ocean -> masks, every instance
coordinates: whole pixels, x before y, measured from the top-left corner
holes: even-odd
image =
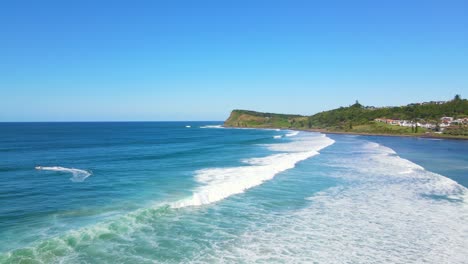
[[[284,130],[237,129],[223,128],[220,122],[84,122],[80,123],[0,123],[0,263],[468,263],[468,141],[325,134]]]

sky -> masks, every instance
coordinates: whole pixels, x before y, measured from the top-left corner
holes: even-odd
[[[433,100],[450,100],[456,93],[468,98],[468,1],[406,1],[301,1],[289,0],[183,1],[177,0],[153,1],[38,1],[0,1],[0,121],[138,121],[225,120],[232,109],[245,109],[279,113],[310,114],[352,104],[357,100],[363,105],[386,106]]]

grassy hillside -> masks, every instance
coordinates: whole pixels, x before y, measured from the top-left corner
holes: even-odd
[[[369,107],[365,107],[357,102],[349,107],[342,107],[333,110],[321,112],[311,116],[292,115],[265,113],[243,110],[234,110],[226,121],[224,125],[231,127],[284,128],[307,129],[322,129],[326,131],[335,132],[375,133],[388,134],[399,134],[422,133],[427,131],[421,128],[415,131],[407,127],[392,126],[387,124],[374,122],[374,119],[379,118],[407,120],[422,122],[438,123],[442,116],[450,116],[455,118],[468,117],[468,100],[456,96],[453,100],[443,103],[439,103],[413,104],[405,106],[379,108]],[[457,127],[457,135],[461,131],[463,135],[468,129],[464,126]],[[452,133],[456,130],[446,130]]]
[[[444,116],[451,116],[456,118],[468,116],[468,100],[459,98],[442,104],[430,103],[422,105],[414,104],[396,107],[376,108],[364,107],[358,103],[348,107],[343,107],[336,109],[319,113],[309,117],[311,128],[324,128],[334,130],[342,130],[357,125],[368,124],[377,118],[423,121],[436,123]]]
[[[283,128],[300,127],[304,127],[309,117],[298,115],[292,115],[282,114],[266,113],[244,110],[233,110],[229,118],[225,121],[224,125],[230,127],[249,127],[272,128]]]

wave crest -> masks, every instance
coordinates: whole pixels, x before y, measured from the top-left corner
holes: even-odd
[[[295,164],[318,154],[320,149],[324,148],[334,143],[334,141],[327,137],[318,136],[312,133],[305,135],[297,139],[302,147],[301,149],[297,149],[295,142],[282,144],[270,144],[273,145],[287,145],[283,150],[286,153],[275,154],[260,158],[253,158],[242,161],[250,166],[244,166],[224,168],[212,168],[200,170],[196,172],[196,181],[202,185],[193,192],[192,196],[186,199],[176,202],[171,205],[172,208],[180,208],[190,206],[197,206],[204,205],[219,201],[233,195],[241,193],[248,189],[259,185],[266,181],[271,179],[279,173],[289,169],[294,168]],[[307,142],[311,144],[303,144]]]
[[[291,137],[295,136],[299,134],[299,131],[293,131],[291,132],[286,134],[285,136],[287,137]]]

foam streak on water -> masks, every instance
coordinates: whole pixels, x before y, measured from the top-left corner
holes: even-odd
[[[70,179],[71,181],[76,182],[82,182],[87,178],[92,175],[92,173],[88,171],[80,169],[70,168],[68,168],[57,166],[46,167],[42,166],[36,166],[35,169],[38,170],[54,171],[71,173],[73,175]]]
[[[279,173],[289,169],[294,168],[295,164],[318,154],[318,151],[334,143],[334,141],[323,135],[312,133],[305,133],[298,137],[299,132],[290,132],[290,137],[298,136],[291,143],[275,144],[266,145],[269,149],[284,152],[280,154],[274,154],[266,157],[249,159],[243,161],[250,166],[244,166],[225,168],[212,168],[200,170],[196,174],[196,181],[202,185],[196,189],[191,197],[174,203],[170,206],[174,208],[179,208],[189,206],[198,206],[208,204],[219,201],[232,195],[241,193],[248,189],[261,184],[266,181],[271,179]]]
[[[200,128],[205,128],[203,129],[209,128],[216,129],[225,128],[221,125],[206,125],[204,126],[200,126]]]

